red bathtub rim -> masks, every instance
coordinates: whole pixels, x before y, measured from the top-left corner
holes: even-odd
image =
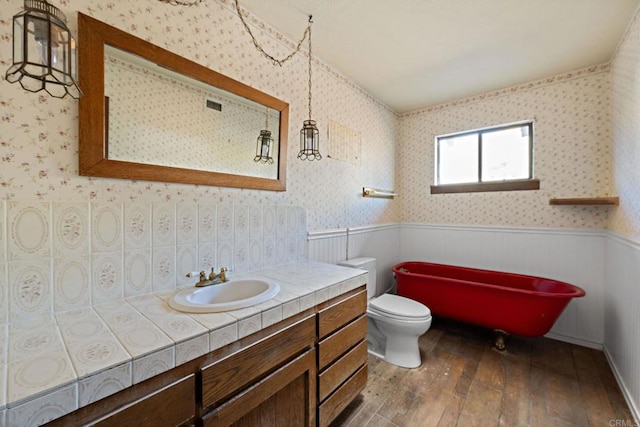
[[[521,274],[463,266],[459,265],[435,263],[424,261],[404,261],[393,266],[392,270],[395,274],[399,274],[418,277],[442,277],[417,273],[409,271],[400,271],[399,269],[406,265],[413,264],[430,265],[451,268],[460,268],[469,271],[475,271],[483,273],[496,273],[505,276],[516,277],[530,279],[537,279],[548,280],[562,285],[570,289],[570,292],[549,292],[515,288],[509,288],[510,292],[532,295],[537,295],[555,298],[576,298],[583,297],[587,294],[582,288],[563,281],[544,277]],[[485,287],[491,289],[503,289],[505,286],[474,282],[458,279],[447,278],[447,281],[455,283]]]

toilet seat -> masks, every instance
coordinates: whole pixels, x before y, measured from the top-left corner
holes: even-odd
[[[368,304],[369,310],[382,316],[398,320],[417,321],[426,321],[431,319],[431,313],[428,307],[416,301],[401,296],[389,294],[384,294],[376,298],[371,299]]]

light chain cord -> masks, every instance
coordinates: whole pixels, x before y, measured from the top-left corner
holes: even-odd
[[[309,22],[307,27],[302,37],[296,46],[295,50],[285,57],[281,59],[278,59],[267,53],[260,45],[257,41],[250,28],[246,22],[241,12],[238,0],[235,0],[235,4],[237,13],[245,29],[249,34],[255,47],[261,53],[275,65],[282,66],[286,62],[291,59],[294,55],[300,51],[301,46],[308,34],[310,38],[312,19],[309,15]]]
[[[240,9],[239,0],[234,1],[237,13],[245,29],[249,34],[256,49],[261,53],[275,65],[281,66],[299,52],[302,44],[308,36],[308,43],[309,65],[308,69],[309,73],[309,80],[308,84],[309,92],[309,103],[308,107],[309,111],[309,120],[311,120],[312,114],[312,52],[311,27],[313,22],[311,14],[309,17],[308,25],[302,37],[296,46],[294,51],[282,59],[278,59],[267,53],[259,44],[245,20]],[[193,6],[202,2],[204,0],[194,0],[190,1],[180,0],[159,0],[172,5],[183,6]]]
[[[238,0],[234,1],[237,13],[245,29],[249,34],[256,49],[260,52],[275,65],[281,66],[299,52],[302,44],[307,36],[308,34],[310,36],[312,20],[312,16],[309,16],[309,23],[301,39],[297,44],[295,50],[285,57],[281,59],[278,59],[267,53],[260,45],[257,41],[250,28],[246,22],[241,12]],[[178,6],[193,6],[202,2],[204,0],[193,0],[189,1],[181,0],[159,0],[162,2]]]
[[[308,51],[309,59],[308,68],[309,78],[308,85],[309,93],[308,100],[309,120],[313,119],[312,118],[312,53],[311,30],[312,18],[310,15],[309,19],[308,34],[308,47],[309,45]]]
[[[202,2],[204,0],[194,0],[190,1],[178,0],[160,0],[160,1],[176,6],[193,6],[198,4]]]

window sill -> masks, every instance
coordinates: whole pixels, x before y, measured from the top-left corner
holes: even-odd
[[[540,181],[537,179],[530,179],[526,180],[519,180],[494,182],[458,184],[436,185],[431,185],[431,194],[467,193],[472,192],[512,191],[533,190],[538,190],[540,187]]]

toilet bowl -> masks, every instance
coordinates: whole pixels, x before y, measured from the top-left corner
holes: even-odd
[[[418,342],[418,338],[428,330],[431,324],[431,313],[428,307],[416,301],[401,296],[384,293],[376,297],[376,260],[372,258],[356,258],[338,263],[339,265],[362,269],[368,271],[367,288],[368,297],[367,314],[368,322],[367,345],[369,353],[397,366],[408,368],[415,368],[421,365],[421,360]]]

